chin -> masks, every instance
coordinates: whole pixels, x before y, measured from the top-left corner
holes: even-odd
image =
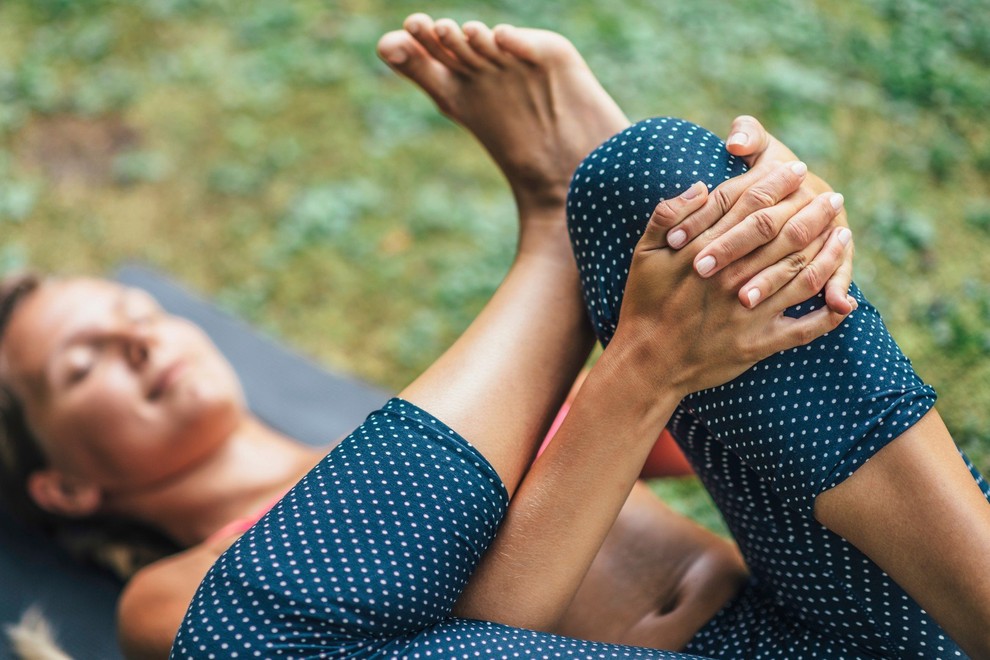
[[[205,367],[187,375],[172,394],[169,415],[181,424],[181,435],[197,438],[197,444],[210,444],[223,441],[236,431],[248,414],[242,389],[232,371],[228,373],[211,373]]]

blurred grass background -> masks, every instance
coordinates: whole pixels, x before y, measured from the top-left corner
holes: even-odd
[[[631,119],[664,113],[689,118],[724,134],[735,114],[754,113],[845,196],[858,250],[856,280],[884,313],[896,338],[940,396],[939,408],[955,436],[984,472],[990,472],[990,126],[990,6],[986,0],[771,0],[749,3],[643,0],[511,0],[499,3],[391,0],[5,0],[0,3],[0,271],[27,265],[61,273],[105,273],[125,259],[154,264],[324,363],[395,390],[407,383],[459,334],[497,285],[511,258],[515,238],[513,205],[499,174],[469,136],[439,115],[424,96],[377,61],[373,44],[411,12],[551,28],[571,38]],[[686,481],[657,486],[677,506],[718,526],[696,484]]]

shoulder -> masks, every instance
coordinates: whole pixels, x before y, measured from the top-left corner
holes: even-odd
[[[219,555],[215,547],[200,545],[158,561],[142,569],[127,582],[118,602],[117,615],[119,641],[127,658],[167,658],[175,635],[199,584]]]

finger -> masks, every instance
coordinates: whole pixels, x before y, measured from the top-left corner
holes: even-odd
[[[435,31],[441,43],[466,66],[473,70],[477,70],[490,67],[490,62],[477,54],[469,45],[466,37],[458,24],[450,18],[438,19],[435,25]]]
[[[821,291],[830,277],[836,272],[843,260],[845,249],[851,239],[851,232],[847,227],[833,229],[825,245],[815,258],[796,275],[790,282],[786,284],[769,300],[773,301],[774,307],[779,310],[804,302]]]
[[[680,222],[703,205],[708,195],[707,185],[699,180],[677,197],[661,201],[655,208],[651,215],[644,233],[640,240],[640,245],[646,249],[658,249],[668,246],[667,238],[669,229]]]
[[[466,68],[445,46],[441,44],[435,30],[435,23],[429,15],[422,13],[416,13],[407,17],[403,24],[404,29],[416,39],[433,58],[455,72],[464,73]]]
[[[756,184],[747,189],[728,213],[704,234],[708,244],[695,256],[695,270],[704,277],[712,275],[736,259],[771,241],[776,235],[780,225],[785,224],[786,218],[778,214],[769,214],[757,212],[771,208],[796,191],[807,171],[807,167],[799,161],[778,166]],[[728,241],[723,240],[729,232],[747,218],[754,218],[751,223]],[[793,214],[797,209],[788,206],[786,210]]]
[[[794,260],[805,254],[803,250],[814,243],[819,236],[827,231],[830,226],[834,226],[834,219],[843,203],[843,197],[836,193],[824,193],[802,208],[790,218],[781,230],[777,237],[764,246],[741,258],[727,267],[720,276],[730,288],[737,287],[747,280],[783,260]],[[807,259],[798,265],[802,267],[812,259],[817,251],[807,254]]]
[[[742,115],[735,118],[732,123],[726,143],[726,149],[734,155],[743,157],[750,156],[755,159],[769,147],[771,138],[768,132],[756,118],[748,115]]]
[[[767,355],[810,343],[816,339],[835,329],[846,319],[849,315],[836,312],[828,307],[824,306],[799,318],[786,317],[782,314],[772,323],[767,334],[770,338],[764,348]]]
[[[827,283],[825,289],[826,304],[836,312],[849,313],[857,304],[849,293],[849,289],[852,282],[854,245],[851,241],[845,252],[844,261],[836,273]]]
[[[687,218],[670,232],[668,239],[672,247],[680,248],[707,232],[706,240],[712,240],[729,229],[758,207],[754,199],[743,199],[750,189],[761,184],[776,171],[773,166],[767,164],[726,181],[715,188],[710,194],[705,206]],[[791,171],[793,176],[800,178],[802,169],[807,172],[802,162],[799,167]],[[788,193],[798,186],[796,182]],[[764,205],[773,205],[768,203],[764,199]],[[782,197],[788,194],[781,192]]]
[[[830,232],[824,232],[809,245],[800,251],[790,254],[767,267],[740,287],[738,291],[738,296],[743,305],[752,309],[768,298],[772,296],[798,275],[815,257],[825,245]]]
[[[715,265],[702,275],[708,277],[753,253],[776,238],[783,227],[813,200],[812,195],[803,189],[791,194],[773,206],[756,210],[724,234],[715,239],[701,251],[696,259],[699,274],[706,263]],[[705,257],[711,258],[706,262]]]
[[[738,297],[745,307],[752,308],[772,296],[804,269],[805,265],[812,261],[824,245],[827,238],[831,234],[831,230],[822,234],[813,242],[801,251],[792,254],[773,264],[739,288]],[[842,264],[825,286],[826,301],[830,308],[839,313],[847,314],[858,307],[858,303],[847,293],[851,280],[851,264],[852,246],[851,242],[845,247]],[[834,289],[832,295],[840,291],[839,300],[828,303],[830,286]],[[851,234],[839,234],[839,241],[851,240]]]

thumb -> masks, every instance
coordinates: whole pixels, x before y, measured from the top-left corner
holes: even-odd
[[[661,201],[655,208],[650,217],[645,231],[638,244],[640,249],[652,250],[668,247],[667,237],[670,231],[697,210],[703,206],[708,194],[708,190],[705,183],[698,181],[678,196]]]
[[[729,136],[726,142],[726,148],[731,154],[746,158],[747,164],[751,166],[753,162],[770,146],[771,137],[761,123],[755,118],[749,115],[742,115],[735,118],[730,129]]]

